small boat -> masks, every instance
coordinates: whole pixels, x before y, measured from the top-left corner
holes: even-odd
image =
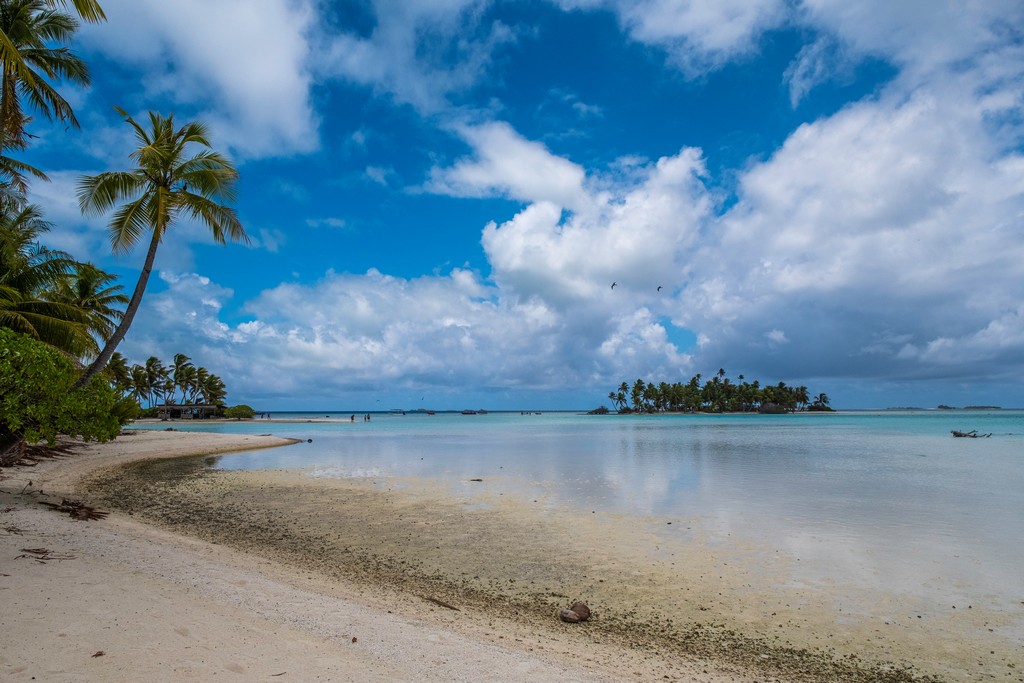
[[[956,430],[951,430],[951,432],[954,437],[967,438],[986,438],[991,436],[991,433],[984,434],[980,434],[975,430],[968,432],[964,432]]]

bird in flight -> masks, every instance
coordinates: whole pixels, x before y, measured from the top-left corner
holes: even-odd
[[[617,283],[618,282],[613,282],[611,286],[611,289],[614,289],[616,287]]]
[[[662,286],[658,286],[656,290],[660,292],[662,288]]]

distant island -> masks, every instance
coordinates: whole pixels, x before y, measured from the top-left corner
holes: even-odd
[[[1003,410],[1000,406],[984,405],[979,405],[977,406],[964,406],[958,410]],[[919,407],[908,407],[898,406],[886,408],[887,411],[922,411],[931,410],[931,409]],[[956,407],[943,404],[940,404],[934,409],[947,411],[959,409]]]
[[[829,405],[831,399],[824,393],[820,393],[812,400],[806,386],[788,386],[785,382],[762,386],[758,380],[747,381],[741,373],[734,381],[728,378],[724,369],[719,369],[717,373],[702,383],[702,375],[698,373],[685,383],[649,382],[639,378],[631,385],[623,381],[617,389],[609,392],[608,397],[619,413],[705,412],[726,413],[788,413],[800,410],[814,412],[835,412]],[[609,412],[600,408],[590,412],[597,414]]]

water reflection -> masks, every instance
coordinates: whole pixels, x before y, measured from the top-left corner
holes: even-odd
[[[526,417],[515,415],[408,417],[375,416],[371,423],[230,425],[220,430],[312,438],[314,442],[221,457],[216,466],[229,469],[305,468],[323,477],[427,477],[451,482],[453,492],[463,492],[468,479],[484,478],[489,490],[530,499],[544,498],[549,505],[650,518],[699,520],[702,529],[725,540],[731,534],[756,541],[768,552],[780,550],[800,560],[800,582],[842,581],[868,586],[880,584],[923,599],[992,600],[1010,605],[1024,597],[1024,545],[1010,541],[1024,536],[1024,413],[814,416],[593,417],[551,414]],[[969,427],[997,434],[991,439],[953,439],[948,430]]]

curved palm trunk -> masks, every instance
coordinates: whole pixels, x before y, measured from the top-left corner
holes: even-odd
[[[154,229],[145,261],[132,297],[118,327],[106,342],[102,351],[70,389],[73,391],[85,385],[98,373],[103,369],[126,334],[141,303],[153,266],[163,229]]]

